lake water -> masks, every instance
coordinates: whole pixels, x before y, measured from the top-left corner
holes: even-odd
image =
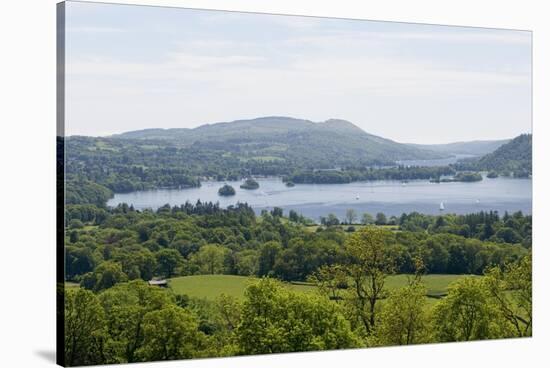
[[[257,180],[261,188],[254,190],[246,190],[239,188],[240,182],[203,182],[201,188],[141,191],[115,195],[107,204],[112,206],[122,203],[132,204],[136,209],[157,208],[165,204],[179,205],[189,201],[194,204],[197,200],[217,202],[223,207],[245,201],[259,213],[263,209],[270,209],[275,206],[283,208],[286,215],[291,208],[317,222],[321,216],[333,213],[342,219],[347,209],[353,208],[359,214],[366,212],[373,214],[382,212],[389,216],[415,211],[428,214],[449,213],[465,214],[480,211],[496,210],[500,213],[518,211],[530,214],[532,210],[532,179],[484,178],[482,182],[468,183],[431,183],[425,180],[411,181],[405,184],[395,181],[356,182],[348,184],[298,184],[294,187],[286,187],[280,178],[262,178]],[[236,191],[236,195],[229,197],[222,197],[217,194],[218,189],[225,183],[232,185]],[[445,209],[440,211],[440,202],[444,202]]]

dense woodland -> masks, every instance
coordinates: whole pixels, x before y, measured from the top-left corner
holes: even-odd
[[[532,134],[523,134],[496,149],[495,151],[477,159],[464,160],[453,166],[458,170],[465,170],[488,171],[493,173],[492,178],[499,175],[523,178],[528,177],[532,175]]]
[[[80,283],[80,288],[69,288],[66,295],[66,360],[69,365],[173,359],[196,357],[313,350],[444,341],[457,341],[530,335],[530,271],[531,217],[518,213],[512,214],[480,213],[462,216],[453,215],[431,216],[413,213],[386,220],[382,214],[361,216],[361,221],[338,220],[316,227],[295,212],[288,217],[278,208],[258,216],[244,203],[224,210],[214,203],[199,203],[173,207],[165,206],[156,211],[137,211],[125,204],[112,209],[91,205],[68,205],[66,209],[66,275],[68,280]],[[146,280],[194,274],[230,274],[260,277],[258,282],[248,287],[243,302],[224,296],[213,302],[191,298],[145,284]],[[447,295],[430,308],[426,306],[426,292],[421,276],[427,273],[478,274],[484,277],[463,280],[450,288]],[[319,292],[314,295],[297,294],[281,286],[278,281],[306,281],[318,285]],[[408,286],[389,292],[384,286],[385,276],[402,273],[411,274]],[[382,224],[395,223],[397,227],[386,227]]]
[[[326,226],[314,227],[303,225],[306,220],[294,212],[290,218],[283,217],[280,208],[257,216],[245,203],[224,210],[214,203],[200,203],[173,207],[164,206],[157,211],[136,211],[124,204],[112,210],[89,205],[67,205],[66,274],[68,280],[80,282],[87,288],[101,290],[101,273],[105,267],[119,265],[121,278],[150,280],[154,276],[167,277],[205,273],[218,273],[259,276],[270,276],[289,281],[303,281],[321,266],[344,262],[346,257],[343,251],[343,245],[349,233],[356,231],[353,225],[340,225],[339,219],[326,221]],[[501,217],[494,213],[482,213],[463,215],[428,216],[416,213],[404,214],[398,219],[380,220],[381,213],[371,220],[365,215],[362,219],[365,223],[382,225],[396,223],[400,228],[387,237],[387,247],[399,262],[395,265],[397,273],[414,272],[414,257],[421,253],[428,273],[481,274],[488,266],[499,265],[519,259],[531,247],[531,217],[518,213]]]

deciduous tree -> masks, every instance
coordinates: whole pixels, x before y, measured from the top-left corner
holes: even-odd
[[[351,330],[348,322],[339,311],[336,304],[322,297],[295,293],[279,285],[277,281],[270,279],[264,279],[246,288],[241,322],[237,329],[237,336],[240,348],[244,354],[259,354],[348,348],[360,346],[360,342]]]
[[[385,281],[387,276],[395,271],[394,261],[391,257],[387,246],[391,238],[391,233],[386,230],[372,227],[366,227],[350,235],[345,244],[345,249],[351,258],[351,262],[347,267],[347,271],[352,281],[352,285],[350,289],[353,291],[352,302],[359,318],[363,323],[367,334],[372,333],[376,324],[376,320],[378,301],[386,296]]]
[[[101,364],[105,362],[104,350],[104,346],[107,334],[105,315],[97,297],[90,291],[83,289],[66,290],[65,299],[65,314],[64,318],[65,330],[65,363],[69,366]]]
[[[200,352],[205,348],[204,344],[205,338],[204,334],[198,330],[198,324],[195,316],[190,311],[176,306],[172,305],[161,309],[150,312],[145,315],[143,322],[143,336],[144,334],[143,346],[136,352],[142,361],[185,359],[200,356]]]
[[[489,270],[486,274],[485,280],[491,299],[507,321],[513,326],[514,336],[519,337],[532,336],[532,269],[531,253],[516,263],[508,264],[503,269],[496,267]]]

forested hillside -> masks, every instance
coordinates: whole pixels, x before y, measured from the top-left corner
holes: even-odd
[[[348,121],[333,119],[318,123],[310,121],[285,117],[264,117],[255,119],[203,125],[194,129],[155,129],[124,133],[114,137],[132,139],[160,139],[182,146],[194,145],[209,149],[222,149],[240,156],[251,158],[274,157],[310,167],[325,168],[359,163],[368,164],[392,164],[399,159],[427,159],[445,156],[428,150],[413,147],[369,134]]]
[[[499,175],[519,177],[527,177],[532,175],[532,134],[522,134],[495,150],[495,151],[475,160],[467,160],[458,164],[457,167],[462,169],[465,168],[472,170],[476,170],[491,171]]]

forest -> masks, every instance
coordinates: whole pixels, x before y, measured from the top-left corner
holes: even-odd
[[[217,204],[200,202],[178,206],[164,206],[156,210],[138,211],[126,204],[113,208],[89,204],[67,205],[65,211],[65,265],[67,284],[65,291],[65,360],[68,365],[80,365],[280,352],[302,351],[531,336],[531,216],[518,213],[499,215],[493,212],[483,212],[467,215],[432,216],[414,213],[388,218],[382,214],[358,216],[350,212],[345,220],[329,215],[321,225],[313,224],[294,211],[286,215],[280,207],[257,215],[245,203],[223,209]],[[241,299],[221,293],[215,300],[206,300],[175,292],[169,282],[176,277],[211,274],[241,275],[252,278]],[[439,274],[466,275],[449,286],[445,294],[428,297],[424,277]],[[389,289],[386,284],[389,277],[406,273],[408,281],[401,287]],[[284,286],[290,282],[312,285],[316,292],[299,293]],[[169,287],[165,289],[147,284],[151,279],[168,279]]]

